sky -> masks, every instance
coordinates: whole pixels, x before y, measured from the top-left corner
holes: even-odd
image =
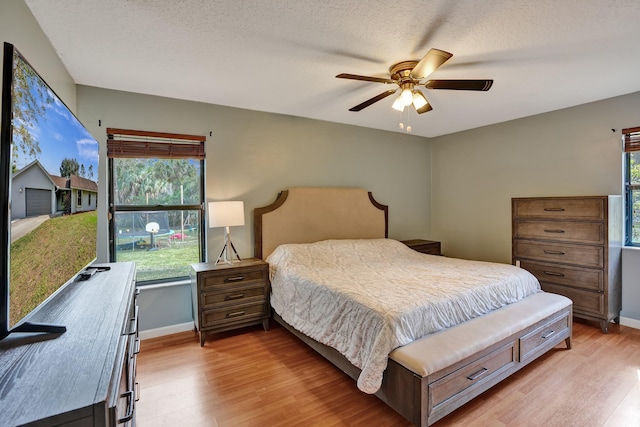
[[[80,165],[84,164],[86,172],[84,176],[97,182],[98,174],[98,143],[50,88],[41,79],[37,78],[32,84],[44,84],[49,95],[53,98],[53,102],[47,105],[44,115],[40,116],[38,120],[29,127],[30,132],[39,144],[41,151],[37,158],[49,174],[60,176],[60,166],[63,158],[75,158]],[[24,155],[20,152],[17,164],[19,169],[29,164],[35,159]],[[93,165],[93,176],[88,176],[89,165]]]

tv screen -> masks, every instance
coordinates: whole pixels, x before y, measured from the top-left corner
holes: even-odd
[[[0,310],[0,339],[25,322],[25,317],[68,282],[73,281],[78,272],[96,259],[98,143],[69,109],[12,44],[5,43],[3,60],[2,113],[0,136],[0,193],[1,210],[0,241],[2,248],[0,267],[3,282],[0,286],[0,300],[4,304]]]

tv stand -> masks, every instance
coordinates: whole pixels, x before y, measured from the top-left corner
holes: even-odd
[[[110,270],[95,275],[88,281],[74,281],[69,283],[33,312],[6,337],[0,341],[0,424],[10,426],[24,425],[82,427],[115,426],[122,427],[135,426],[135,403],[137,399],[136,360],[140,345],[137,332],[138,321],[137,296],[135,284],[135,263],[112,263]]]

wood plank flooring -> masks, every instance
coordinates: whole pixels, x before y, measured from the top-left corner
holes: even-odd
[[[137,423],[138,427],[221,426],[410,426],[407,421],[375,397],[358,391],[353,380],[319,356],[278,324],[273,324],[269,333],[255,327],[209,336],[204,347],[200,347],[197,332],[187,332],[143,341],[138,360],[138,376],[140,399],[137,403]],[[609,334],[602,334],[598,326],[575,321],[572,350],[567,350],[562,345],[440,421],[435,426],[564,426],[597,427],[640,426],[640,330],[611,324]]]

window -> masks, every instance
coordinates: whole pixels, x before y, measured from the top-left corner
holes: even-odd
[[[91,193],[88,193],[87,196],[87,205],[90,206],[91,204]]]
[[[640,246],[640,127],[637,128],[623,129],[625,172],[625,201],[626,229],[626,244],[632,246]]]
[[[110,233],[110,254],[112,262],[131,261],[136,262],[137,282],[143,284],[189,277],[190,264],[204,261],[204,145],[205,137],[114,129],[108,129],[107,153],[109,165]]]
[[[81,207],[82,205],[82,192],[81,190],[77,190],[77,207]]]

